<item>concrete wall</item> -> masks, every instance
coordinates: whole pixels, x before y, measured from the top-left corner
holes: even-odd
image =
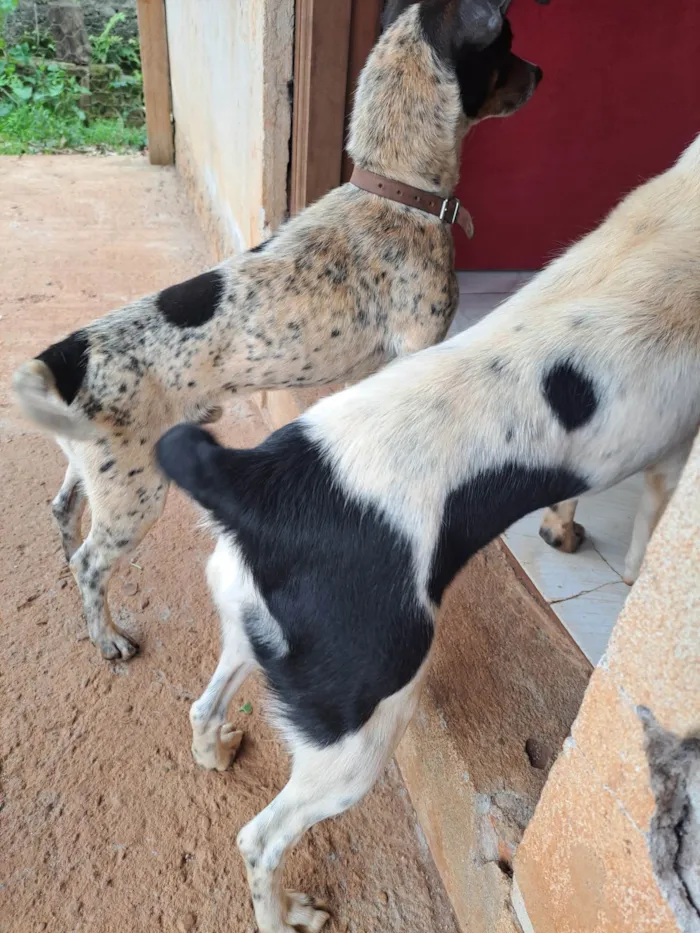
[[[700,932],[700,738],[700,690],[700,442],[699,438],[678,489],[650,545],[643,571],[619,618],[607,652],[593,676],[571,734],[550,776],[515,861],[516,904],[524,929],[538,933],[694,933]]]
[[[219,258],[254,246],[272,232],[284,218],[287,207],[287,181],[291,119],[289,84],[293,71],[294,0],[167,0],[166,8],[175,133],[177,169],[186,182],[202,223]]]

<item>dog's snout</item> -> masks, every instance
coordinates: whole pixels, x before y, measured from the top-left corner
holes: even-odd
[[[535,65],[531,65],[532,72],[534,77],[535,86],[539,85],[539,84],[543,77],[543,70],[539,66]]]

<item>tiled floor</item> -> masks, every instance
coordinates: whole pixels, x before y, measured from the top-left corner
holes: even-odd
[[[533,513],[515,524],[504,536],[506,543],[527,574],[590,661],[595,665],[604,653],[613,625],[630,589],[621,579],[626,550],[630,540],[633,521],[642,486],[640,477],[636,476],[608,491],[581,499],[576,516],[586,529],[586,540],[580,551],[573,555],[559,553],[544,543],[537,534],[542,513]],[[460,307],[450,332],[450,336],[469,327],[507,298],[515,290],[527,281],[531,272],[486,272],[482,273],[460,273]]]

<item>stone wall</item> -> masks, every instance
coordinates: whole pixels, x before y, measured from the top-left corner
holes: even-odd
[[[88,35],[95,36],[100,34],[111,17],[122,10],[125,14],[125,21],[118,26],[118,33],[125,37],[137,36],[138,32],[136,13],[136,0],[77,0],[77,5],[81,7]],[[49,28],[47,11],[50,0],[20,0],[18,8],[8,20],[7,29],[8,38],[13,41],[25,32],[34,30],[37,26],[47,32]]]
[[[515,905],[527,933],[700,933],[700,622],[700,442],[699,438],[675,495],[650,544],[642,572],[623,609],[605,655],[594,674],[569,739],[551,774],[515,859]]]
[[[294,0],[248,0],[244,3],[225,0],[168,0],[166,7],[177,167],[187,186],[218,257],[251,248],[274,231],[286,215],[291,109],[289,90],[293,72]]]

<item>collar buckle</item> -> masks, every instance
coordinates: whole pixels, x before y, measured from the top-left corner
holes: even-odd
[[[449,224],[455,224],[459,215],[461,204],[459,199],[455,197],[447,197],[442,203],[439,218],[440,220]],[[454,205],[452,211],[451,219],[448,215],[448,212],[451,208],[451,201]]]

